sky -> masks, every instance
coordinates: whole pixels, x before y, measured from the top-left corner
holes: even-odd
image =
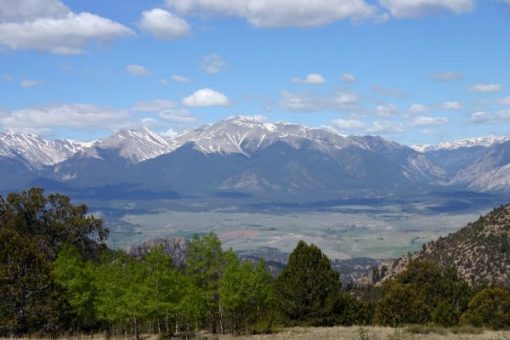
[[[443,141],[491,135],[510,136],[510,0],[151,0],[0,0],[0,129],[36,133],[46,137],[88,140],[104,137],[121,129],[145,127],[168,136],[237,115],[256,116],[265,121],[284,121],[331,129],[343,134],[378,135],[405,144],[435,144]]]

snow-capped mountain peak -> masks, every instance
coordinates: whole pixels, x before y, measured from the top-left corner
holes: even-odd
[[[502,143],[510,140],[510,137],[498,136],[494,136],[489,136],[474,138],[469,138],[446,142],[440,143],[436,145],[413,145],[412,148],[419,152],[426,152],[442,150],[452,150],[461,148],[482,147],[489,147],[493,145]]]
[[[31,133],[23,134],[10,130],[0,134],[0,156],[2,157],[18,159],[27,164],[30,168],[39,169],[45,166],[56,164],[68,158],[77,152],[83,150],[88,144],[70,140],[47,140]]]
[[[154,158],[162,154],[170,152],[176,148],[175,142],[165,138],[147,128],[143,127],[136,129],[127,129],[121,130],[110,136],[92,143],[87,149],[83,150],[83,154],[90,157],[99,157],[98,149],[110,149],[117,150],[120,156],[128,160],[133,163],[137,163],[149,159]]]

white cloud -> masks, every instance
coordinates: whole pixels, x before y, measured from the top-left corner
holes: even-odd
[[[159,100],[137,102],[133,106],[132,111],[137,112],[158,112],[169,109],[175,108],[176,104],[173,101],[164,99],[157,99]]]
[[[356,119],[336,119],[332,121],[331,122],[331,126],[338,130],[350,130],[361,129],[365,127],[365,123],[363,121]]]
[[[480,83],[472,86],[467,89],[472,92],[487,93],[493,93],[501,91],[503,87],[499,84],[491,83]]]
[[[442,104],[442,108],[446,110],[459,110],[463,107],[462,106],[459,102],[455,101],[448,101],[450,102],[445,102]]]
[[[219,73],[226,65],[225,61],[218,55],[216,54],[211,54],[206,56],[205,56],[202,62],[202,68],[205,72],[210,74]]]
[[[341,76],[341,80],[345,82],[352,83],[356,82],[357,79],[355,75],[349,73],[345,73]]]
[[[300,93],[292,93],[284,90],[281,95],[280,104],[287,109],[294,112],[316,112],[327,109],[351,112],[356,111],[358,104],[358,99],[355,93],[340,91],[334,95],[329,97],[321,96],[306,92]]]
[[[320,74],[314,73],[310,74],[309,74],[303,79],[295,77],[296,78],[292,78],[292,82],[296,83],[309,84],[315,85],[319,84],[323,84],[327,82],[326,81],[324,77]]]
[[[258,27],[304,27],[326,25],[339,20],[348,19],[359,20],[378,17],[377,10],[374,6],[370,6],[365,0],[316,0],[312,1],[304,0],[166,0],[167,5],[179,13],[203,16],[232,16],[244,18],[252,25]]]
[[[186,36],[191,32],[191,27],[187,21],[163,9],[156,8],[151,10],[142,12],[142,18],[140,19],[139,26],[144,30],[154,35],[156,38],[166,40],[172,40]]]
[[[407,18],[414,17],[420,17],[429,14],[445,11],[450,11],[456,13],[461,13],[471,11],[474,7],[474,0],[380,0],[381,5],[389,9],[390,13],[395,17]]]
[[[219,106],[226,106],[230,105],[230,100],[223,94],[214,90],[207,88],[198,90],[189,96],[184,98],[182,102],[185,106],[194,107]]]
[[[42,82],[35,80],[31,80],[28,79],[20,81],[20,86],[24,88],[28,88],[38,86],[42,84]]]
[[[446,125],[449,123],[449,119],[445,117],[433,117],[423,116],[419,116],[414,118],[410,125],[410,126],[414,127],[435,126],[439,126]]]
[[[190,81],[190,79],[184,76],[178,75],[173,75],[172,78],[174,81],[181,83],[189,83]]]
[[[504,97],[506,98],[501,98],[497,100],[497,104],[502,105],[510,105],[510,97]],[[507,0],[509,1],[510,1],[510,0]]]
[[[145,67],[140,65],[135,64],[131,64],[131,65],[126,66],[126,70],[130,75],[135,76],[144,76],[149,75],[150,71]]]
[[[414,103],[416,104],[412,104],[408,110],[409,113],[412,114],[423,113],[428,111],[429,109],[427,106],[421,103]]]
[[[391,104],[384,104],[376,106],[375,111],[376,115],[383,116],[393,116],[401,114],[399,107],[395,105],[390,103]]]
[[[471,115],[471,121],[474,123],[497,123],[510,120],[510,110],[503,110],[498,112],[494,113],[485,112],[485,111],[476,112]]]
[[[375,134],[391,134],[400,133],[404,131],[403,126],[401,123],[389,121],[374,121],[371,126],[365,130],[366,133]]]
[[[328,107],[327,100],[313,95],[308,93],[294,93],[283,91],[281,95],[280,102],[282,106],[291,111],[296,112],[316,112]]]
[[[115,125],[117,123],[125,121],[130,116],[127,111],[85,104],[71,104],[67,105],[55,105],[17,110],[9,112],[0,119],[2,127],[17,130],[27,130],[38,131],[50,129],[57,127],[76,128],[103,128]]]
[[[61,1],[55,0],[42,1],[38,0],[2,0],[0,8],[0,45],[12,50],[18,50],[31,49],[47,51],[58,54],[78,54],[83,53],[83,49],[87,42],[93,40],[104,42],[117,38],[136,35],[132,30],[121,24],[88,12],[76,13],[71,12]]]
[[[183,123],[188,122],[193,122],[197,120],[198,119],[186,110],[182,109],[166,109],[168,110],[161,111],[159,115],[160,115],[160,117],[168,121],[175,122],[179,122]]]

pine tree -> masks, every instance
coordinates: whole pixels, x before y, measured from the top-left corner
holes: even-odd
[[[274,289],[276,307],[286,321],[291,324],[306,324],[321,325],[327,323],[327,320],[331,315],[334,304],[339,294],[341,286],[339,275],[331,266],[331,262],[327,256],[314,244],[308,245],[301,240],[289,257],[289,263],[275,280]]]

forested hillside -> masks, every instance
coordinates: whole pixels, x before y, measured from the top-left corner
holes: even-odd
[[[497,208],[456,232],[424,245],[422,250],[414,254],[380,264],[373,272],[370,281],[376,283],[384,280],[406,269],[410,260],[421,261],[429,261],[439,264],[442,268],[455,267],[463,278],[473,286],[488,285],[495,285],[510,287],[510,203]]]
[[[104,246],[108,231],[101,220],[89,215],[85,206],[74,206],[68,197],[60,195],[45,196],[41,189],[32,189],[25,192],[9,194],[6,198],[0,198],[0,326],[0,336],[64,336],[96,333],[139,337],[143,333],[166,335],[191,336],[200,330],[215,333],[272,333],[283,326],[380,325],[400,326],[407,324],[469,325],[499,329],[510,327],[510,291],[493,284],[487,286],[469,285],[454,267],[438,265],[434,262],[412,260],[405,270],[387,280],[379,287],[348,288],[341,285],[340,273],[333,269],[331,260],[315,245],[300,241],[289,256],[288,263],[276,277],[272,276],[263,260],[257,262],[240,260],[232,250],[225,250],[214,233],[194,237],[189,243],[187,254],[181,264],[165,253],[164,244],[156,245],[132,256],[121,250],[115,251]]]

